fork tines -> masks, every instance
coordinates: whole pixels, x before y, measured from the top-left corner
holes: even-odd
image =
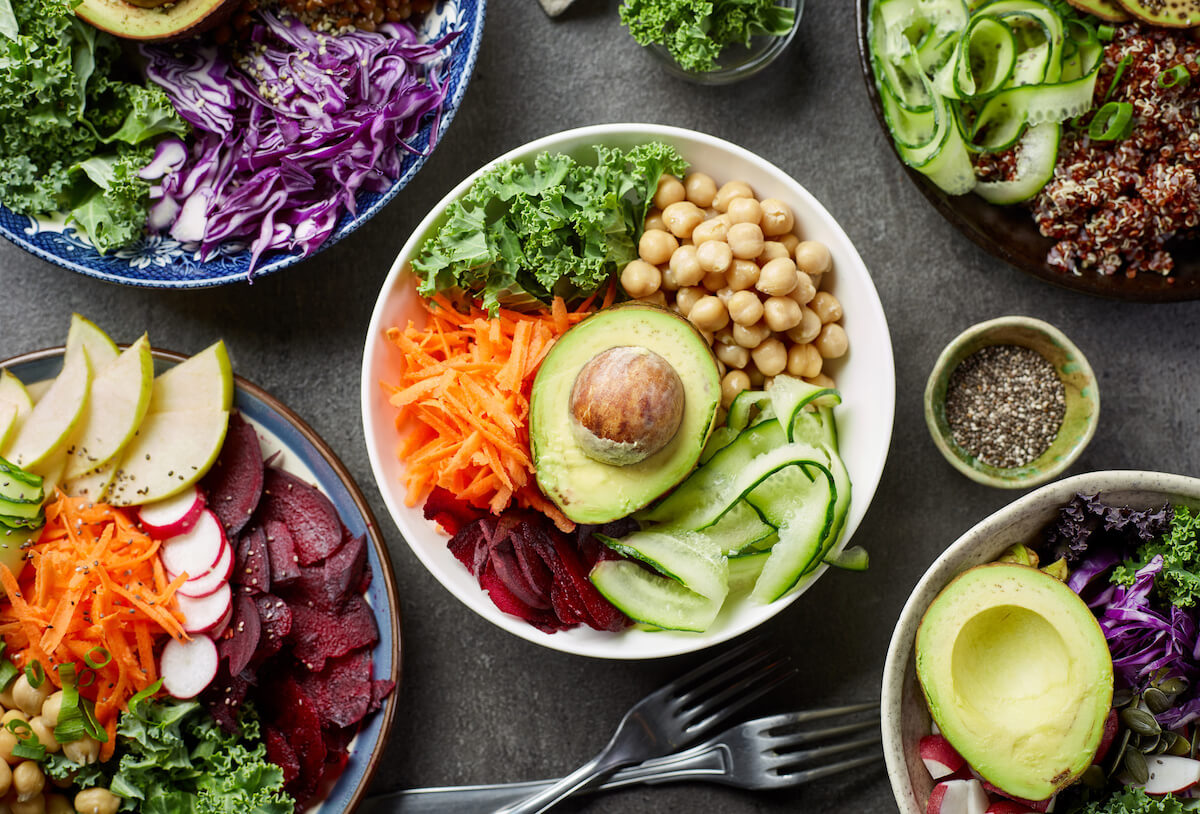
[[[861,712],[878,711],[879,703],[863,704],[777,715],[764,720],[759,732],[772,735],[773,755],[771,759],[772,772],[794,784],[802,784],[877,762],[881,755],[881,739],[880,722],[877,715],[861,721],[816,729],[798,728],[801,724],[826,718],[850,716]],[[826,760],[847,753],[859,753],[857,757],[832,763]],[[792,748],[836,739],[837,741],[804,749]],[[859,739],[844,740],[845,736],[869,732]]]
[[[790,659],[772,648],[764,648],[758,640],[752,640],[730,650],[714,660],[686,674],[669,686],[672,704],[678,715],[687,719],[684,731],[698,734],[703,733],[755,700],[761,697],[795,674],[798,670],[790,664]]]

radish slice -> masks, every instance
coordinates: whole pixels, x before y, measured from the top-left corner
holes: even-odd
[[[190,530],[182,534],[174,536],[164,542],[160,550],[160,558],[166,571],[174,576],[185,572],[190,576],[200,576],[212,570],[216,565],[227,543],[220,522],[210,510],[203,510]]]
[[[1157,795],[1179,792],[1200,783],[1200,761],[1180,756],[1168,755],[1146,757],[1149,779],[1144,785],[1145,793]]]
[[[216,676],[219,662],[218,651],[212,639],[204,635],[198,635],[186,642],[171,638],[164,647],[160,658],[160,672],[165,690],[174,697],[180,699],[191,699],[209,686]]]
[[[965,761],[953,747],[946,738],[940,735],[931,735],[922,738],[919,743],[918,752],[931,776],[935,781],[953,774],[963,767]]]
[[[993,802],[986,810],[984,814],[1033,814],[1030,809],[1012,800],[1001,800]]]
[[[232,593],[228,583],[224,583],[215,592],[203,597],[195,598],[176,593],[176,597],[179,607],[185,618],[184,630],[189,633],[205,633],[219,625],[231,606]]]
[[[226,543],[218,560],[211,570],[206,573],[188,578],[179,588],[177,594],[197,599],[210,595],[218,590],[220,586],[227,583],[232,572],[234,563],[233,547]],[[167,571],[170,579],[174,579],[179,575]]]
[[[205,500],[201,491],[194,486],[172,497],[144,505],[139,509],[138,516],[143,527],[161,537],[173,537],[187,532],[195,525],[205,506]]]
[[[990,801],[981,783],[975,780],[952,780],[941,782],[934,787],[927,804],[927,814],[984,814]]]

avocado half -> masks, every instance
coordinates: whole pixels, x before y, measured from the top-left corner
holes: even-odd
[[[1066,0],[1069,4],[1080,10],[1091,14],[1101,19],[1111,22],[1123,22],[1130,19],[1130,15],[1119,4],[1117,0]]]
[[[1200,26],[1200,0],[1117,0],[1118,4],[1135,17],[1145,22],[1162,26],[1183,28]]]
[[[1114,692],[1111,654],[1096,618],[1078,595],[1062,582],[1032,567],[1013,563],[994,563],[970,569],[951,582],[928,607],[916,636],[916,670],[932,716],[943,735],[979,774],[1006,794],[1034,801],[1045,800],[1077,778],[1095,759]]]
[[[156,6],[134,4],[125,0],[83,0],[75,9],[76,14],[94,27],[121,38],[142,41],[173,40],[192,36],[219,24],[238,4],[238,0],[181,0]]]
[[[715,359],[706,340],[687,320],[666,309],[642,303],[628,303],[597,312],[570,329],[555,344],[541,364],[532,387],[529,422],[530,440],[538,486],[570,519],[578,523],[598,524],[624,517],[645,506],[683,480],[695,466],[713,426],[720,401],[720,378]],[[640,461],[622,465],[600,462],[583,451],[573,427],[572,392],[579,374],[589,362],[609,349],[626,347],[646,349],[660,356],[673,368],[683,385],[684,405],[677,429],[664,447]]]

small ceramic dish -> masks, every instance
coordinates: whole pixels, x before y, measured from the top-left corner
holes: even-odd
[[[704,72],[690,71],[681,67],[666,48],[657,44],[649,45],[647,50],[660,61],[664,69],[672,75],[697,84],[715,86],[732,84],[756,75],[767,67],[787,49],[799,28],[804,7],[804,0],[781,0],[778,5],[793,9],[795,14],[795,21],[790,31],[783,36],[760,35],[752,36],[749,48],[737,43],[726,47],[716,61],[716,66],[713,70]]]
[[[949,463],[969,478],[979,483],[1000,488],[1019,489],[1040,485],[1058,476],[1076,460],[1093,436],[1098,422],[1100,405],[1098,383],[1090,365],[1081,351],[1057,328],[1040,320],[1019,316],[1007,316],[979,323],[967,329],[949,343],[938,358],[928,379],[924,395],[924,410],[927,426],[936,446]],[[945,413],[945,398],[950,377],[958,364],[985,346],[1015,345],[1034,349],[1052,364],[1064,386],[1066,407],[1062,424],[1054,440],[1042,454],[1024,466],[1009,468],[992,467],[967,452],[953,438]]]
[[[993,561],[1013,544],[1030,542],[1076,494],[1097,494],[1105,503],[1143,509],[1161,506],[1165,503],[1200,506],[1200,479],[1176,475],[1142,471],[1109,471],[1080,474],[1045,486],[1022,497],[983,520],[955,541],[927,570],[911,594],[896,625],[885,662],[881,700],[883,747],[889,777],[900,814],[924,814],[934,783],[917,750],[920,738],[930,733],[931,718],[915,671],[914,650],[917,631],[928,606],[950,581],[969,568]]]

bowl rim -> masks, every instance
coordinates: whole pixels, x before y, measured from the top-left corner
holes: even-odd
[[[913,658],[916,630],[928,604],[939,591],[965,569],[959,560],[965,553],[989,540],[1012,519],[1036,504],[1055,496],[1058,503],[1065,504],[1077,493],[1100,493],[1138,490],[1137,481],[1152,478],[1157,482],[1139,489],[1173,495],[1195,494],[1200,502],[1200,478],[1184,475],[1146,470],[1099,470],[1076,475],[1044,485],[996,510],[970,527],[945,549],[924,572],[907,599],[898,618],[886,653],[881,689],[881,709],[884,758],[895,801],[902,814],[924,814],[924,806],[917,807],[913,800],[914,791],[901,733],[904,687]]]
[[[373,443],[373,399],[378,382],[370,377],[382,342],[382,317],[403,273],[408,258],[441,217],[448,204],[461,197],[477,178],[497,163],[527,157],[583,137],[596,144],[632,136],[647,140],[656,138],[692,141],[736,156],[762,168],[790,187],[797,200],[823,214],[824,225],[849,248],[863,272],[867,289],[861,318],[878,326],[881,340],[887,347],[886,379],[877,395],[886,413],[886,444],[872,453],[872,477],[855,482],[855,493],[864,516],[876,493],[890,449],[895,416],[895,361],[887,320],[868,268],[837,220],[800,182],[768,160],[736,144],[702,132],[668,125],[623,122],[583,126],[552,133],[517,147],[489,161],[458,183],[437,203],[407,237],[382,284],[367,328],[364,345],[361,386],[361,416],[371,469],[390,516],[420,563],[456,600],[491,623],[527,641],[553,650],[595,658],[626,659],[663,658],[703,650],[745,633],[750,629],[728,629],[719,635],[699,634],[692,638],[672,640],[676,643],[651,654],[625,651],[598,653],[592,648],[579,646],[566,637],[546,635],[516,617],[507,617],[489,603],[484,610],[464,600],[443,578],[440,569],[423,548],[408,539],[399,517],[400,510],[411,511],[397,504],[394,489],[385,487],[388,482],[382,461],[382,445]],[[823,564],[807,578],[806,586],[771,604],[770,619],[791,605],[830,566]],[[861,521],[861,514],[840,543],[845,546]]]
[[[367,759],[361,779],[351,796],[344,811],[354,811],[363,801],[386,748],[397,710],[403,670],[402,666],[404,650],[401,631],[401,610],[393,565],[387,545],[370,506],[350,472],[330,446],[303,418],[268,391],[235,373],[233,377],[235,390],[241,390],[262,402],[286,421],[310,444],[332,469],[345,488],[356,508],[362,516],[371,544],[380,563],[380,573],[374,577],[383,581],[388,607],[389,628],[392,638],[391,668],[384,678],[393,682],[394,686],[378,713],[380,720],[379,735]],[[0,361],[0,369],[63,356],[66,349],[63,344],[18,354]],[[190,358],[189,354],[153,347],[151,352],[154,359],[178,364]],[[129,348],[129,343],[116,343],[119,348]]]
[[[1022,489],[1041,485],[1059,476],[1076,461],[1093,438],[1099,423],[1100,409],[1099,382],[1089,361],[1078,347],[1061,329],[1041,319],[1020,315],[1007,315],[986,320],[968,327],[948,342],[936,360],[926,381],[923,397],[925,423],[935,445],[944,458],[959,472],[977,483],[1002,489]],[[951,375],[950,363],[963,346],[994,331],[1011,327],[1019,327],[1041,334],[1068,352],[1093,391],[1090,401],[1094,404],[1083,434],[1069,451],[1053,463],[1034,473],[1021,477],[1004,477],[973,467],[958,455],[936,421],[934,398],[937,383],[945,376]]]
[[[306,255],[282,253],[255,268],[252,277],[244,268],[221,276],[181,280],[167,280],[120,277],[106,271],[95,269],[60,254],[53,253],[31,242],[19,233],[0,226],[0,234],[16,247],[58,267],[111,284],[139,288],[182,290],[195,290],[247,282],[308,260],[349,236],[382,211],[415,177],[443,140],[462,103],[471,80],[480,49],[486,20],[487,0],[474,0],[477,4],[476,16],[470,21],[471,35],[463,68],[464,79],[444,102],[440,113],[430,124],[430,134],[436,141],[426,152],[415,154],[415,161],[377,199],[359,210],[340,228],[336,228],[316,250]],[[339,219],[350,214],[344,211]]]

